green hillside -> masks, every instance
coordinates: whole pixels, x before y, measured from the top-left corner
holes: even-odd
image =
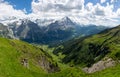
[[[40,76],[38,77],[43,77],[47,75],[46,73],[49,72],[55,72],[59,70],[59,69],[56,63],[53,61],[51,56],[46,53],[41,49],[24,42],[16,40],[9,40],[4,38],[0,38],[0,77],[36,77]]]
[[[55,48],[50,48],[43,46],[34,46],[25,42],[24,42],[17,40],[2,38],[0,38],[0,77],[108,77],[106,76],[113,77],[120,77],[120,66],[119,62],[120,56],[120,38],[119,40],[120,32],[120,26],[114,28],[106,30],[96,35],[91,36],[78,39],[74,40],[70,42],[66,42],[65,44],[60,46],[55,49],[54,53],[58,55],[57,56],[52,53],[52,52],[54,49]],[[103,59],[104,57],[108,57],[118,62],[116,65],[117,66],[107,68],[101,71],[89,74],[82,71],[82,68],[87,66],[89,67],[95,63]]]
[[[95,35],[82,38],[75,40],[71,42],[66,42],[63,46],[59,46],[54,52],[55,54],[59,54],[57,53],[61,52],[66,55],[63,59],[64,64],[65,63],[69,63],[67,64],[73,65],[88,66],[88,67],[97,62],[103,58],[105,57],[109,57],[113,59],[118,60],[120,59],[120,37],[119,39],[120,35],[120,26],[117,26],[117,27],[110,29],[108,29],[100,33]]]

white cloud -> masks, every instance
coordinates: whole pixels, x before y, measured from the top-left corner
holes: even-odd
[[[35,20],[36,18],[43,19],[59,19],[65,16],[67,16],[69,17],[76,22],[77,22],[81,24],[88,24],[105,25],[115,25],[120,24],[119,20],[118,19],[120,16],[120,8],[115,12],[114,10],[113,12],[114,6],[114,4],[112,4],[118,0],[110,0],[110,3],[107,2],[107,0],[100,0],[100,3],[94,4],[92,2],[88,2],[85,6],[85,0],[33,0],[31,4],[32,13],[28,14],[24,14],[27,12],[26,11],[25,9],[21,10],[18,10],[14,9],[14,7],[8,3],[2,0],[0,0],[0,19],[4,19],[8,18],[10,19],[11,17],[11,19],[15,17],[19,18],[23,18],[26,17],[32,19],[30,20]],[[106,6],[102,6],[102,3],[106,3]]]
[[[66,12],[76,10],[82,10],[84,7],[84,0],[50,0],[52,1],[48,0],[38,0],[37,2],[34,0],[33,0],[32,5],[32,9],[33,13],[46,12],[59,12],[57,11],[62,12]]]
[[[102,6],[99,4],[98,4],[94,6],[95,10],[95,15],[110,16],[113,14],[113,5],[109,5],[109,3],[107,3],[107,6]]]
[[[105,15],[105,8],[99,4],[98,4],[94,6],[94,12],[93,13],[94,15],[103,16]]]
[[[2,0],[0,0],[0,19],[4,20],[9,19],[15,17],[20,18],[18,17],[22,18],[20,17],[25,17],[25,14],[23,10],[18,10],[14,9],[12,5],[9,4],[9,3]]]
[[[114,7],[111,3],[111,6],[108,2],[106,6],[103,6],[99,3],[98,3],[95,5],[92,4],[94,3],[88,3],[85,8],[86,12],[87,10],[85,17],[83,17],[87,19],[85,20],[90,21],[87,23],[91,24],[106,25],[115,25],[119,24],[118,20],[116,19],[118,16],[117,17],[116,12],[113,11]]]
[[[108,5],[104,6],[103,6],[99,3],[95,4],[97,5],[92,5],[94,4],[90,2],[85,5],[85,0],[39,0],[37,1],[33,0],[32,5],[32,9],[34,16],[37,14],[36,18],[38,15],[40,19],[41,18],[53,18],[57,19],[61,18],[65,16],[67,16],[74,20],[75,21],[76,21],[82,24],[91,24],[91,23],[102,25],[114,25],[118,24],[117,20],[115,19],[114,19],[115,21],[112,20],[112,18],[117,18],[116,12],[113,12],[114,7],[113,4],[109,4],[108,1],[106,4]],[[101,3],[105,3],[107,1],[105,0],[100,0]],[[110,24],[109,23],[109,22],[114,22]]]
[[[110,3],[113,3],[119,1],[117,0],[111,0]]]
[[[120,18],[120,7],[117,11],[117,14]]]
[[[101,3],[105,3],[107,1],[105,0],[100,0]]]
[[[89,11],[91,11],[93,8],[93,3],[90,3],[90,2],[86,5],[86,9]]]
[[[33,15],[38,18],[38,17],[41,18],[49,18],[47,19],[51,18],[55,19],[59,19],[65,16],[69,16],[67,17],[74,16],[82,15],[85,13],[82,13],[84,9],[84,0],[39,0],[37,1],[33,0],[31,6],[32,4],[32,14],[30,15]]]
[[[91,14],[91,15],[104,16],[109,16],[113,15],[113,7],[114,9],[113,5],[109,5],[109,3],[107,3],[107,6],[103,6],[98,3],[95,5],[91,4],[93,3],[88,3],[86,6],[87,13]]]
[[[115,0],[111,0],[111,3],[115,2],[113,1]]]

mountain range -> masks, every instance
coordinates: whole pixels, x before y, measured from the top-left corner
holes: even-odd
[[[77,24],[70,19],[71,18],[65,17],[60,20],[52,21],[54,20],[49,21],[48,20],[49,24],[47,23],[45,26],[45,22],[40,22],[40,20],[36,20],[36,22],[34,22],[28,19],[21,19],[8,24],[8,29],[12,30],[11,36],[14,36],[14,38],[18,38],[19,39],[30,43],[45,44],[54,44],[63,42],[67,40],[69,40],[75,37],[81,37],[90,35],[98,33],[103,30],[107,28],[108,27],[103,26],[89,25],[81,25]]]

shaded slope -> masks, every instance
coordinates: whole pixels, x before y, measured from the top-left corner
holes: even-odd
[[[90,66],[96,62],[100,60],[106,56],[110,57],[114,59],[120,59],[120,37],[119,39],[120,35],[120,26],[117,26],[117,27],[110,29],[108,29],[96,35],[91,36],[80,39],[78,39],[72,42],[67,45],[68,44],[64,45],[64,47],[62,48],[58,47],[59,50],[56,51],[53,51],[55,52],[53,53],[58,52],[58,54],[60,49],[60,52],[61,50],[63,54],[66,54],[66,56],[63,60],[63,62],[77,65],[86,66]]]

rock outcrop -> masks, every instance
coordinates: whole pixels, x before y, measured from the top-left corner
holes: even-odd
[[[104,69],[111,67],[116,65],[116,63],[113,59],[109,58],[105,60],[102,60],[94,64],[90,67],[87,67],[83,68],[83,71],[87,73],[92,73],[103,70]]]

